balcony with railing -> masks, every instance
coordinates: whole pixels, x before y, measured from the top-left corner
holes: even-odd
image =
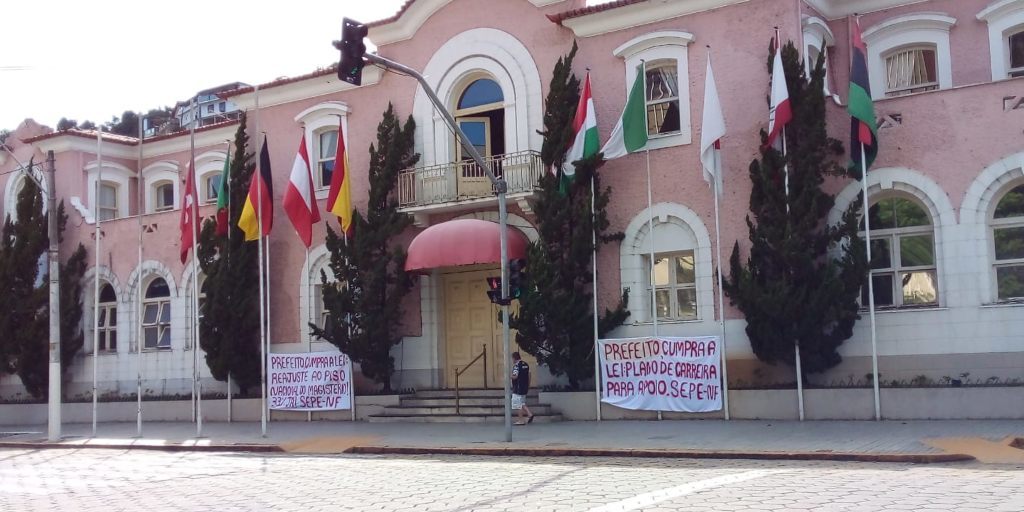
[[[402,171],[398,177],[398,194],[400,210],[411,213],[421,213],[461,210],[495,201],[494,190],[484,171],[474,162],[466,160],[413,168]],[[508,184],[507,197],[519,201],[521,207],[527,205],[526,200],[536,189],[544,171],[539,151],[521,151],[485,158],[485,163],[493,169],[496,175],[504,177]]]

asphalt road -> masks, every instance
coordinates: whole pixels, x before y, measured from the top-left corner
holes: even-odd
[[[599,458],[542,458],[423,456],[407,457],[278,455],[97,450],[4,450],[0,450],[0,511],[142,511],[187,510],[218,511],[293,510],[305,512],[346,510],[431,511],[466,510],[574,510],[799,511],[954,510],[959,511],[1024,511],[1024,469],[1018,466],[969,463],[926,465],[877,463],[796,462]]]

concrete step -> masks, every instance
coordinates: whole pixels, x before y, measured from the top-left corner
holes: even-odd
[[[471,396],[478,397],[502,397],[504,392],[502,388],[464,388],[459,390],[460,396],[467,397]],[[419,398],[446,397],[455,395],[455,389],[442,389],[438,390],[423,390],[415,392],[415,396]],[[539,389],[531,389],[527,396],[538,396]]]
[[[422,407],[440,407],[449,406],[454,407],[455,401],[454,395],[450,397],[418,398],[401,398],[401,406]],[[460,397],[459,402],[460,406],[504,406],[504,399],[501,397],[487,398],[472,398]],[[531,407],[535,405],[539,404],[539,399],[535,397],[527,397],[526,404]]]
[[[384,408],[382,415],[391,416],[422,415],[422,414],[445,415],[453,415],[457,413],[454,405],[448,406],[430,406],[426,407],[418,406],[407,406],[403,404],[402,406]],[[464,415],[473,415],[477,414],[492,415],[504,415],[504,405],[467,406],[460,402],[460,413]],[[551,414],[551,405],[539,405],[527,404],[535,415],[546,414]],[[515,410],[512,414],[516,414]]]
[[[505,420],[503,415],[485,414],[442,415],[429,414],[409,414],[405,415],[371,415],[367,418],[370,423],[501,423]],[[558,414],[544,415],[536,414],[533,423],[548,423],[562,421],[562,416]],[[513,422],[517,421],[517,417],[513,416]]]

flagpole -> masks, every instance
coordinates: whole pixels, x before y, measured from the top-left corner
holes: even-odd
[[[715,230],[716,238],[716,252],[718,263],[718,270],[717,274],[718,288],[719,318],[721,342],[721,365],[722,371],[724,416],[725,420],[730,420],[730,413],[728,397],[729,386],[728,379],[726,351],[725,310],[723,288],[723,275],[721,250],[719,194],[720,190],[719,184],[722,179],[721,158],[720,149],[715,149],[713,154],[715,158],[716,177],[713,191],[714,199]]]
[[[270,246],[269,233],[264,237],[262,229],[262,206],[261,207],[260,218],[261,222],[260,227],[260,244],[265,243],[266,245],[264,252],[265,262],[264,271],[266,272],[265,291],[266,296],[263,305],[265,309],[266,333],[265,339],[266,349],[266,353],[270,358],[271,350],[271,318],[270,311],[271,291],[270,282],[271,278],[270,265]],[[262,204],[262,192],[264,187],[269,187],[270,183],[265,183],[261,173],[260,180],[260,203]],[[264,132],[263,148],[267,145],[266,135]],[[267,197],[271,204],[271,209],[273,208],[272,197]],[[262,160],[260,171],[262,174]],[[272,211],[267,214],[273,215]],[[268,411],[268,418],[270,413]]]
[[[94,202],[93,206],[95,227],[94,260],[94,312],[93,325],[94,329],[93,346],[92,406],[92,437],[97,436],[98,398],[97,394],[99,329],[99,307],[100,269],[101,225],[99,204],[101,200],[103,163],[102,154],[102,137],[103,129],[100,125],[97,130],[97,177],[94,189]]]
[[[137,200],[138,254],[137,270],[138,274],[137,299],[136,332],[137,366],[137,437],[142,437],[143,416],[142,407],[143,386],[142,371],[142,346],[143,340],[142,335],[143,331],[142,324],[142,286],[141,273],[143,258],[143,225],[144,203],[144,183],[142,174],[144,127],[145,117],[139,117],[138,160]]]
[[[802,378],[802,370],[799,340],[795,340],[794,346],[796,375],[798,396],[798,416],[800,421],[805,420]],[[782,153],[784,165],[784,183],[786,203],[787,225],[790,224],[789,216],[790,210],[789,195],[790,197],[789,176],[788,162],[784,160],[787,155],[786,128],[784,124],[781,129]],[[782,52],[782,47],[780,33],[778,27],[775,27],[776,37],[776,52]],[[772,76],[773,81],[780,78]],[[785,75],[780,79],[785,80]]]
[[[595,212],[596,188],[596,181],[593,172],[591,178],[591,205],[592,227],[592,242],[593,246],[592,259],[593,326],[594,336],[594,364],[595,386],[596,420],[602,421],[601,406],[601,375],[599,357],[599,332],[598,309],[597,266],[596,210]]]
[[[199,365],[200,336],[198,282],[199,278],[198,255],[199,242],[198,237],[199,210],[197,194],[196,190],[190,190],[185,193],[192,196],[192,204],[182,206],[190,208],[192,239],[192,299],[193,363],[193,391],[195,398],[196,438],[202,437],[202,407],[201,384]],[[193,188],[197,189],[196,183],[194,123],[190,131],[190,178]]]
[[[863,207],[865,227],[866,256],[868,263],[868,292],[871,341],[874,405],[875,421],[881,420],[880,401],[880,389],[878,366],[874,292],[873,285],[873,278],[870,266],[872,261],[870,231],[866,153],[863,142],[860,146],[861,155],[862,177]]]
[[[223,191],[227,193],[227,207],[226,234],[227,242],[226,247],[230,250],[231,218],[231,198],[230,175],[231,175],[230,166],[231,140],[227,139],[228,146],[226,155],[226,164],[228,171],[225,176],[222,176],[222,180],[227,180],[226,183],[222,183],[219,192]],[[232,397],[233,393],[232,384],[232,377],[229,370],[227,377],[227,422],[231,424],[233,411],[232,402]]]
[[[313,287],[310,275],[310,251],[308,245],[306,248],[306,255],[304,269],[305,275],[310,284],[307,290],[307,304],[308,306],[307,311],[315,312],[314,304],[312,294]],[[311,336],[307,336],[306,342],[307,346],[307,354],[311,352]],[[307,422],[312,422],[312,411],[307,411]]]
[[[258,259],[260,338],[261,368],[261,436],[266,438],[268,413],[266,377],[267,366],[266,333],[264,299],[263,250],[262,235],[262,187],[257,186],[257,206]],[[259,127],[260,123],[259,104],[259,87],[257,84],[254,88],[256,120],[255,118],[256,152],[260,152],[259,139]]]

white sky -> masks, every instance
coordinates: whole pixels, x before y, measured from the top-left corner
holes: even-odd
[[[236,81],[259,84],[283,76],[295,76],[335,62],[339,55],[330,42],[339,39],[343,15],[364,22],[390,17],[400,8],[404,0],[302,0],[287,2],[261,2],[234,0],[180,0],[160,2],[141,0],[31,0],[5,3],[0,11],[0,129],[13,129],[28,116],[53,128],[61,117],[104,122],[126,110],[147,110],[187,99],[202,89]]]

